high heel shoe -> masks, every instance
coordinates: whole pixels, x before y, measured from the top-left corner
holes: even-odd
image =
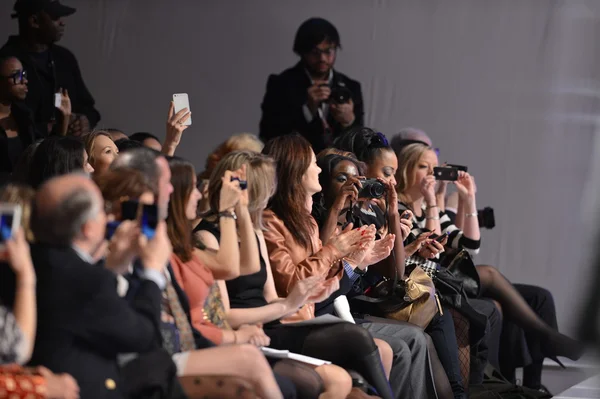
[[[565,357],[575,361],[579,359],[584,354],[585,347],[582,343],[556,331],[553,331],[547,336],[542,345],[544,355],[549,358],[556,361],[562,366],[562,364],[555,357],[559,356]]]
[[[548,360],[549,359],[557,363],[562,369],[566,369],[566,366],[555,356],[548,356]]]

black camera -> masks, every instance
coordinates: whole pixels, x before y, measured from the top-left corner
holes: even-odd
[[[344,104],[349,102],[352,97],[352,92],[341,82],[336,84],[334,83],[331,87],[330,101],[337,104]]]
[[[361,181],[362,187],[359,192],[358,197],[361,198],[379,198],[383,197],[387,189],[386,185],[376,179],[366,179]]]
[[[478,217],[479,227],[482,228],[489,229],[493,229],[495,226],[495,219],[494,212],[493,208],[489,207],[485,207],[484,209],[480,210],[478,210]]]

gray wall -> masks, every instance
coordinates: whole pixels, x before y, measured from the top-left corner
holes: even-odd
[[[598,103],[598,53],[594,44],[598,28],[594,1],[490,0],[385,0],[221,1],[179,0],[63,0],[79,9],[68,21],[68,31],[62,43],[76,53],[87,82],[103,115],[101,126],[122,128],[129,133],[144,130],[162,135],[171,93],[189,92],[194,124],[185,134],[179,153],[201,167],[211,149],[234,132],[257,130],[267,74],[280,71],[297,61],[291,50],[294,31],[305,18],[318,15],[332,20],[342,35],[343,50],[338,57],[337,68],[363,83],[368,124],[390,135],[409,124],[429,131],[441,153],[441,161],[467,164],[477,179],[480,205],[492,205],[496,210],[498,228],[483,233],[484,246],[478,261],[495,265],[513,281],[543,285],[555,293],[561,326],[567,328],[573,323],[573,306],[581,300],[590,240],[581,216],[580,206],[593,144]],[[16,24],[6,20],[0,27],[0,38],[16,30]],[[0,6],[0,15],[7,19],[12,1],[4,0]],[[584,215],[596,213],[593,206]]]

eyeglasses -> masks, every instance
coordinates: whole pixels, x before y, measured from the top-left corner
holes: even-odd
[[[27,78],[27,72],[24,70],[20,70],[8,76],[2,76],[5,78],[12,79],[13,83],[13,84],[17,85],[18,84],[22,84]]]
[[[329,47],[331,48],[323,49],[315,48],[310,51],[309,54],[310,55],[314,57],[320,57],[321,55],[330,56],[334,55],[336,51],[336,47]]]

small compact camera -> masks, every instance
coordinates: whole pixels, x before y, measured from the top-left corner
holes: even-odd
[[[361,181],[362,187],[359,192],[358,197],[361,198],[379,198],[383,197],[387,190],[386,185],[376,179],[366,179]]]

